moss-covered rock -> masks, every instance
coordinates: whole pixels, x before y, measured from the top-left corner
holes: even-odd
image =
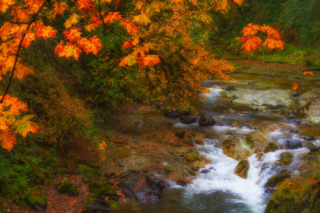
[[[116,194],[116,189],[111,185],[103,181],[91,181],[89,184],[89,192],[94,194],[97,195],[111,195]]]
[[[69,195],[74,196],[79,194],[79,193],[75,185],[72,181],[68,180],[62,180],[60,183],[60,185],[58,191],[62,193],[67,193]]]
[[[254,149],[256,144],[256,142],[249,137],[248,136],[238,135],[231,135],[233,136],[229,136],[229,138],[227,140],[223,141],[222,147],[224,154],[237,160],[244,159],[245,159],[250,156],[254,153]]]
[[[289,152],[285,152],[281,154],[280,159],[280,163],[285,166],[290,164],[292,162],[293,154]]]
[[[186,155],[184,159],[186,162],[191,163],[195,161],[200,160],[199,152],[195,150],[191,152]]]
[[[263,150],[264,152],[264,154],[269,152],[273,152],[279,149],[279,148],[275,143],[269,142],[271,143],[267,143]]]
[[[45,210],[46,202],[46,194],[43,190],[37,189],[33,189],[27,193],[26,198],[27,201],[32,207],[38,211],[43,211]]]
[[[290,177],[290,174],[288,170],[281,170],[278,174],[270,178],[265,185],[265,187],[269,187],[273,188],[277,185],[282,181],[285,179]]]
[[[308,179],[298,178],[292,178],[282,181],[279,186],[275,191],[272,197],[270,198],[265,211],[267,213],[301,213],[306,209],[311,207],[312,201],[310,198],[314,197],[317,190],[313,190],[313,187],[309,184]],[[319,212],[320,208],[314,205],[312,213]]]
[[[248,174],[248,171],[250,167],[249,162],[248,160],[242,159],[238,164],[234,171],[235,174],[242,178],[246,179]]]
[[[86,178],[87,178],[91,180],[98,179],[101,175],[98,169],[92,168],[84,164],[79,164],[77,168],[77,172],[83,175],[85,179]]]

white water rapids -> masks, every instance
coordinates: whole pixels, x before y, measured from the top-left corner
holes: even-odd
[[[208,173],[200,173],[199,177],[193,180],[193,183],[183,187],[185,192],[185,196],[189,198],[197,194],[210,194],[219,191],[230,193],[236,196],[232,200],[228,200],[229,203],[242,203],[250,209],[250,212],[259,213],[264,212],[270,194],[267,193],[264,187],[269,178],[275,175],[281,170],[280,166],[275,165],[275,162],[279,160],[281,153],[286,152],[290,152],[294,155],[293,162],[287,167],[294,173],[298,173],[298,171],[294,171],[294,167],[297,162],[296,159],[299,155],[309,152],[309,148],[303,148],[292,150],[279,150],[267,153],[259,160],[256,157],[256,153],[246,159],[250,162],[250,167],[247,179],[241,178],[234,174],[234,171],[239,161],[224,155],[222,149],[215,146],[220,142],[212,139],[205,139],[205,145],[197,145],[202,154],[213,161],[204,168],[211,171]],[[215,126],[206,128],[211,128],[216,134],[226,134],[226,132],[231,131],[244,135],[254,131],[244,127],[243,128],[239,128],[227,126]],[[213,103],[219,99],[221,89],[216,89],[210,88],[211,92],[212,93],[203,95],[208,101]],[[269,134],[270,139],[281,143],[281,130],[277,130]],[[177,123],[175,127],[199,127],[197,123],[188,125]],[[242,212],[235,209],[235,212]],[[295,138],[294,134],[292,137]]]

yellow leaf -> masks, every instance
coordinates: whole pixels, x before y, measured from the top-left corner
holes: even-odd
[[[141,24],[142,24],[146,25],[151,22],[148,15],[145,13],[141,13],[140,15],[134,16],[134,19],[133,20],[138,23]]]
[[[135,5],[136,5],[135,10],[140,10],[144,4],[142,1],[137,1]]]
[[[78,19],[80,18],[77,14],[73,14],[73,16],[72,14],[68,20],[66,20],[66,22],[64,24],[66,28],[69,28],[73,25],[77,23],[78,23]]]

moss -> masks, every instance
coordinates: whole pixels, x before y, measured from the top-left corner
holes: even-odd
[[[112,186],[111,185],[106,183],[106,182],[91,181],[89,184],[89,192],[94,194],[97,195],[105,195],[116,194],[116,189]]]
[[[272,152],[278,150],[278,146],[276,144],[272,143],[268,143],[266,147],[265,146],[264,150],[265,153]]]
[[[301,212],[310,205],[310,184],[308,184],[308,179],[291,178],[284,181],[282,181],[279,186],[276,190],[271,198],[270,198],[265,212],[275,212],[282,213],[291,212],[292,208],[296,210],[296,212]]]
[[[29,191],[29,192],[26,197],[27,200],[30,205],[45,205],[46,201],[46,195],[44,191],[37,189],[36,189]]]
[[[88,196],[88,203],[92,203],[95,202],[96,198],[94,195],[90,193]]]
[[[173,167],[169,164],[165,166],[164,167],[165,172],[169,173],[169,172],[173,171]]]
[[[287,165],[291,163],[291,160],[289,158],[285,158],[281,161],[285,164],[283,165]]]
[[[69,180],[62,180],[60,184],[59,189],[58,191],[62,193],[67,193],[69,195],[78,195],[79,192],[78,191],[74,183],[73,183]]]
[[[191,163],[197,160],[200,160],[200,157],[198,152],[197,151],[193,151],[193,152],[188,153],[186,157],[185,158],[186,161],[190,163]]]
[[[85,176],[83,177],[90,179],[88,180],[93,180],[99,178],[100,176],[99,170],[98,169],[94,169],[86,165],[82,164],[80,164],[79,166],[78,164],[77,172],[78,172]]]

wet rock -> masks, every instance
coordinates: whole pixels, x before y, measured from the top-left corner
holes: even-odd
[[[181,186],[186,186],[189,182],[185,180],[179,180],[175,182],[177,183],[177,184]]]
[[[287,147],[285,148],[292,149],[297,149],[302,147],[302,142],[300,140],[296,139],[288,139],[286,142],[285,146]]]
[[[224,154],[237,160],[244,159],[245,159],[253,154],[257,142],[248,136],[240,135],[231,135],[222,143],[222,147]]]
[[[180,138],[183,138],[185,135],[185,131],[178,131],[180,132],[176,132],[175,135]]]
[[[206,144],[205,143],[204,140],[200,138],[196,138],[195,140],[197,144],[202,145]]]
[[[310,152],[313,152],[311,153],[315,152],[319,152],[320,154],[320,146],[315,146],[311,148],[310,147]]]
[[[108,206],[104,206],[98,203],[96,203],[96,201],[93,203],[89,203],[85,212],[88,213],[110,213],[112,212],[110,207]]]
[[[281,164],[286,166],[287,165],[288,165],[292,162],[293,154],[289,152],[285,152],[280,155],[280,160]]]
[[[300,136],[301,139],[308,141],[313,141],[317,139],[313,136]]]
[[[310,187],[309,178],[289,178],[287,182],[286,181],[282,181],[277,188],[271,198],[270,198],[265,210],[266,213],[272,212],[285,213],[296,213],[309,212],[316,213],[320,212],[319,198],[318,187]],[[312,211],[309,210],[312,208]]]
[[[189,124],[193,123],[197,121],[197,116],[187,116],[183,115],[181,116],[180,117],[180,122],[184,124]]]
[[[228,115],[229,114],[235,114],[236,112],[236,111],[230,108],[227,110]]]
[[[291,90],[275,89],[262,90],[248,89],[238,89],[235,91],[223,91],[219,93],[224,97],[231,99],[233,103],[240,104],[244,104],[254,109],[258,108],[259,109],[265,109],[269,107],[274,107],[278,108],[281,107],[285,107],[287,108],[293,106],[294,104],[293,100],[291,98],[293,93]]]
[[[313,143],[309,141],[306,141],[302,143],[302,146],[307,148],[311,149],[315,147]]]
[[[202,115],[199,120],[199,125],[202,126],[211,126],[216,124],[215,120],[212,116],[205,114],[206,115]]]
[[[246,179],[247,178],[249,167],[250,169],[249,161],[245,159],[242,159],[238,164],[234,171],[235,174],[242,178]]]
[[[232,86],[227,86],[225,90],[228,91],[235,91],[235,88]]]
[[[241,128],[245,127],[249,129],[253,128],[252,127],[251,124],[245,123],[246,124],[242,124],[241,127]]]
[[[151,200],[159,200],[162,194],[162,192],[165,187],[165,182],[162,180],[152,175],[147,174],[142,172],[141,173],[131,172],[130,173],[120,180],[119,180],[117,185],[124,195],[126,199],[131,201],[138,202],[147,202]],[[135,188],[139,188],[139,190],[135,190]]]
[[[299,93],[298,92],[294,92],[292,96],[294,98],[295,98],[299,97]]]
[[[164,115],[167,117],[173,118],[177,118],[183,115],[187,116],[187,115],[191,114],[185,109],[183,108],[179,108],[175,110],[167,110],[169,109],[164,110]]]
[[[320,124],[320,98],[317,98],[308,103],[309,105],[309,106],[304,108],[304,114],[306,115],[306,119],[311,122],[315,124]]]
[[[189,145],[190,146],[194,146],[195,141],[196,143],[195,139],[189,138],[184,138],[183,141],[183,143]]]
[[[287,119],[291,120],[295,119],[295,117],[294,113],[291,112],[287,117]]]
[[[203,161],[198,160],[193,162],[190,164],[190,166],[193,171],[197,171],[201,168],[204,168],[205,166]]]
[[[204,169],[200,171],[200,173],[204,173],[205,174],[210,172],[210,170],[208,169]]]
[[[279,183],[285,179],[290,177],[290,172],[287,170],[281,170],[278,174],[270,178],[265,185],[265,187],[269,187],[272,188],[276,187]]]

